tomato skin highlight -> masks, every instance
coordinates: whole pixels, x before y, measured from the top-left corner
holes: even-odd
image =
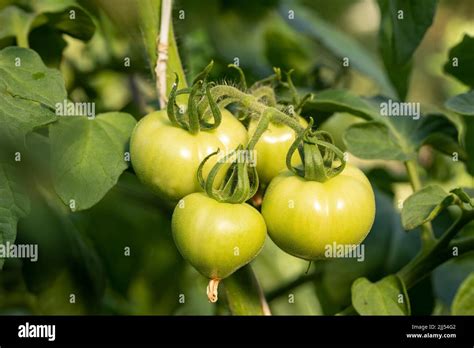
[[[257,155],[257,170],[261,184],[266,185],[282,171],[286,170],[286,156],[289,149],[296,137],[295,131],[288,126],[283,124],[270,123],[267,130],[262,135],[255,147]],[[252,120],[249,125],[248,130],[249,136],[252,136],[258,124],[258,120]],[[301,164],[301,159],[296,153],[292,158],[292,164],[297,165]],[[299,123],[305,128],[309,125],[302,117],[298,117]]]
[[[258,211],[246,203],[238,204],[225,203],[219,202],[209,197],[204,193],[194,193],[185,197],[175,208],[172,219],[172,232],[175,243],[182,256],[202,274],[211,279],[221,279],[225,278],[252,260],[262,250],[266,237],[266,227],[264,219]]]
[[[347,164],[343,172],[323,183],[312,181],[308,181],[288,171],[282,173],[271,182],[264,196],[262,207],[262,214],[265,219],[270,237],[281,249],[294,256],[307,260],[325,259],[326,247],[334,244],[357,245],[363,241],[371,229],[375,216],[375,197],[370,183],[362,171],[355,167]]]
[[[245,128],[227,109],[221,109],[222,121],[218,128],[210,131],[201,131],[196,134],[191,134],[185,130],[171,124],[164,110],[156,111],[147,115],[139,121],[132,134],[130,148],[132,165],[138,177],[148,188],[171,206],[175,205],[180,199],[191,193],[201,191],[196,174],[200,163],[208,155],[220,148],[222,155],[234,149],[240,144],[246,144],[248,139]],[[213,158],[207,162],[203,170],[205,177],[218,158]]]

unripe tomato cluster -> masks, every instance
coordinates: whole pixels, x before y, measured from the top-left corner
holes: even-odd
[[[348,165],[336,176],[322,182],[306,179],[287,169],[287,154],[295,139],[295,131],[284,124],[270,123],[255,145],[258,175],[261,187],[265,189],[261,211],[244,202],[231,202],[220,200],[205,192],[197,174],[202,162],[202,179],[206,179],[218,159],[210,159],[209,155],[219,150],[227,154],[240,144],[245,146],[257,127],[257,121],[251,121],[247,130],[228,110],[221,108],[222,121],[214,130],[202,130],[195,134],[174,125],[168,119],[166,111],[156,111],[146,116],[137,124],[131,139],[131,156],[133,167],[139,179],[165,202],[176,206],[172,218],[172,231],[175,243],[182,256],[203,275],[211,280],[207,295],[212,302],[217,300],[217,283],[253,260],[264,246],[267,232],[276,245],[289,254],[307,260],[325,259],[325,247],[334,243],[356,245],[361,243],[370,231],[375,215],[375,202],[372,187],[363,173],[355,167]],[[293,166],[301,165],[301,159],[294,152],[290,161]],[[216,181],[220,182],[229,177],[226,173],[221,173]],[[308,124],[300,117],[298,122],[304,127]],[[229,190],[233,184],[231,179],[224,190]]]

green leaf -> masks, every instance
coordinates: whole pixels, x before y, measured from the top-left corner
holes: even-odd
[[[357,96],[346,90],[325,90],[315,96],[308,104],[312,110],[330,112],[347,112],[373,122],[354,124],[347,129],[343,138],[346,143],[348,151],[361,158],[368,159],[403,160],[414,158],[419,147],[425,144],[429,144],[440,151],[450,154],[455,151],[459,152],[460,159],[465,159],[465,152],[458,143],[459,134],[464,131],[464,125],[455,115],[433,114],[422,115],[418,118],[406,116],[381,116],[382,105],[388,110],[396,101],[380,97],[369,99]]]
[[[449,57],[448,61],[444,64],[444,71],[457,79],[469,87],[474,88],[474,37],[465,34],[461,42],[455,46],[450,49],[449,53]]]
[[[37,53],[29,49],[14,47],[9,47],[0,51],[0,87],[7,93],[15,97],[36,102],[48,107],[54,109],[57,102],[61,102],[66,98],[66,93],[63,80],[58,70],[45,67]]]
[[[6,138],[14,143],[23,142],[25,135],[35,128],[55,121],[57,117],[54,111],[55,104],[61,102],[66,99],[66,92],[63,79],[59,71],[45,66],[37,53],[29,49],[14,47],[10,47],[0,50],[0,139]]]
[[[24,190],[24,184],[20,179],[18,169],[13,166],[4,163],[0,163],[0,245],[4,245],[7,243],[14,243],[17,231],[17,224],[19,219],[26,216],[29,212],[30,206],[29,200]],[[4,259],[0,258],[0,269],[3,267]]]
[[[410,62],[404,65],[396,65],[391,62],[387,62],[386,65],[387,73],[392,84],[397,91],[397,95],[399,99],[403,100],[405,99],[409,89],[410,79],[411,74],[413,65],[412,62]],[[385,42],[387,39],[386,37],[385,39],[380,39]],[[381,56],[384,56],[383,52]]]
[[[159,30],[161,7],[161,0],[137,0],[136,5],[137,3],[140,20],[140,29],[143,41],[147,54],[150,71],[153,76],[157,58],[157,46],[156,42]]]
[[[229,307],[233,315],[264,315],[269,314],[268,304],[265,299],[261,288],[250,265],[246,265],[224,280],[224,284]]]
[[[458,143],[463,144],[464,139],[465,135],[466,129],[463,117],[460,115],[456,113],[451,112],[447,111],[449,112],[444,112],[443,115],[454,125],[457,130],[458,134]]]
[[[474,272],[467,277],[461,285],[454,299],[452,306],[452,315],[474,315]]]
[[[464,146],[465,142],[466,126],[462,116],[453,112],[445,110],[443,111],[435,107],[432,114],[427,115],[433,120],[432,125],[428,122],[426,123],[424,128],[426,139],[424,140],[424,144],[429,145],[441,152],[451,157],[452,157],[457,153],[459,159],[467,163],[469,159],[468,153]]]
[[[394,63],[402,65],[408,62],[423,38],[428,28],[432,25],[436,10],[438,0],[426,0],[422,1],[402,0],[378,0],[379,4],[382,10],[382,22],[386,17],[391,25],[387,28],[381,28],[382,31],[389,29],[390,36],[390,40],[387,44]]]
[[[354,94],[346,90],[338,89],[328,89],[316,94],[312,99],[306,103],[317,110],[331,112],[346,112],[358,116],[367,120],[378,120],[382,118],[379,111],[365,99]]]
[[[455,188],[448,193],[439,186],[435,185],[429,185],[411,195],[403,204],[402,215],[402,221],[403,227],[407,230],[411,230],[425,223],[434,219],[442,211],[446,208],[455,203],[456,198],[472,206],[473,206],[474,202],[472,198],[461,188]]]
[[[465,93],[454,96],[448,99],[445,103],[446,108],[450,110],[459,114],[464,115],[474,116],[474,90],[469,92]]]
[[[404,100],[408,92],[410,75],[412,70],[412,63],[409,61],[403,63],[397,64],[393,45],[393,25],[391,15],[391,11],[394,11],[389,7],[392,3],[391,0],[380,0],[378,2],[382,16],[379,31],[379,47],[385,68],[389,78],[397,91],[397,95],[400,100]]]
[[[422,145],[430,145],[435,149],[449,156],[453,156],[453,153],[458,153],[458,157],[463,161],[466,161],[468,157],[466,151],[462,145],[465,132],[465,125],[461,117],[456,114],[448,112],[440,113],[441,112],[426,114],[421,118],[421,122],[413,136],[418,140],[417,144],[417,148]]]
[[[85,117],[65,117],[51,127],[50,132],[53,175],[55,189],[65,204],[70,205],[71,200],[75,200],[75,210],[81,210],[89,208],[98,202],[117,181],[122,172],[128,167],[125,157],[130,136],[136,122],[132,116],[126,113],[112,112],[99,115],[94,119],[89,119]]]
[[[318,41],[328,49],[335,55],[340,58],[346,57],[349,58],[350,65],[362,73],[370,77],[379,84],[383,93],[392,97],[395,92],[383,69],[375,57],[374,57],[360,44],[355,40],[327,22],[316,14],[310,10],[292,3],[290,6],[283,4],[279,11],[285,20],[298,31],[311,37]],[[290,10],[297,14],[294,19],[289,19],[288,14]]]
[[[66,48],[67,44],[63,34],[57,31],[53,28],[49,26],[42,26],[32,30],[29,37],[30,39],[30,48],[36,51],[41,56],[44,63],[49,67],[59,68],[63,58],[62,52]]]
[[[408,0],[379,0],[378,2],[381,12],[381,22],[379,34],[379,42],[381,52],[386,69],[392,82],[395,86],[401,100],[404,100],[408,90],[408,82],[411,71],[411,57],[422,40],[426,32],[431,25],[436,11],[437,0],[414,1]]]
[[[461,159],[465,158],[465,154],[458,143],[459,133],[463,131],[463,123],[454,116],[450,115],[436,114],[422,115],[417,119],[405,116],[382,116],[381,111],[384,104],[387,108],[395,102],[382,97],[378,97],[371,100],[357,96],[346,90],[325,90],[315,96],[308,104],[312,110],[331,112],[347,112],[373,122],[363,123],[358,123],[349,127],[343,137],[349,151],[360,158],[369,159],[406,160],[415,157],[417,149],[425,144],[430,144],[437,149],[445,153],[460,152]]]
[[[410,305],[408,295],[405,287],[401,279],[395,275],[390,275],[375,283],[371,283],[367,278],[360,278],[355,281],[352,286],[352,303],[357,312],[361,315],[410,315]]]
[[[454,195],[449,194],[443,190],[440,186],[434,185],[430,185],[416,192],[407,198],[403,205],[402,214],[402,222],[403,226],[406,230],[410,230],[416,228],[424,223],[432,220],[443,210],[454,202]]]
[[[8,6],[0,11],[0,23],[3,23],[0,27],[0,39],[11,37],[15,37],[18,46],[26,47],[28,44],[28,34],[29,30],[34,18],[34,14],[26,12],[20,8],[15,6]]]
[[[469,158],[467,159],[466,164],[467,169],[470,174],[474,176],[474,161],[472,157],[474,153],[474,119],[469,116],[474,116],[474,90],[469,92],[457,95],[448,99],[445,104],[446,108],[459,114],[458,117],[463,117],[461,123],[463,127],[462,135],[460,133],[461,142],[464,142],[464,146]],[[473,44],[471,48],[474,48]],[[464,73],[470,73],[469,71]],[[466,36],[464,38],[466,41]]]
[[[460,158],[467,163],[466,164],[468,172],[472,175],[474,174],[474,119],[468,116],[474,116],[474,91],[468,92],[454,96],[448,99],[445,103],[446,108],[456,113],[448,115],[458,124],[459,134],[459,142],[465,145],[463,150],[455,152],[460,153]],[[457,120],[453,119],[457,116]]]

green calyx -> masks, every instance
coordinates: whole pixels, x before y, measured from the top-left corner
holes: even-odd
[[[213,61],[195,78],[191,87],[178,90],[179,78],[177,74],[169,98],[167,108],[168,117],[170,121],[174,126],[182,128],[188,131],[192,134],[196,134],[201,130],[211,130],[217,128],[220,124],[222,116],[218,105],[211,93],[211,89],[215,84],[207,82],[207,77],[213,65]],[[182,110],[176,103],[176,97],[182,94],[189,94],[187,109],[186,111]],[[198,108],[198,105],[206,100],[207,108],[203,110]],[[212,123],[208,121],[213,120]]]
[[[219,151],[214,152],[208,155],[200,164],[197,174],[200,185],[204,189],[208,196],[220,202],[233,203],[237,204],[242,203],[254,196],[258,189],[259,183],[258,176],[255,163],[252,161],[251,150],[245,149],[241,144],[234,151],[221,157],[210,171],[206,181],[203,176],[203,168],[206,162],[213,156],[217,155]],[[230,167],[227,170],[223,181],[215,188],[215,182],[221,169],[230,163]]]
[[[324,131],[316,131],[312,129],[313,120],[311,119],[308,127],[302,132],[297,137],[287,153],[286,162],[288,169],[307,180],[312,181],[324,182],[336,176],[342,172],[345,167],[346,162],[342,151],[336,147],[330,134]],[[294,167],[291,163],[292,156],[297,149],[302,161],[302,166]]]

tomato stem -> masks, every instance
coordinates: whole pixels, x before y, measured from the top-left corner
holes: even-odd
[[[266,112],[271,116],[271,122],[280,123],[284,124],[293,129],[297,133],[304,131],[304,127],[299,124],[298,120],[286,114],[275,107],[262,103],[260,100],[263,96],[256,96],[242,91],[232,86],[226,85],[218,85],[211,88],[211,93],[215,100],[218,100],[230,98],[238,102],[250,111],[262,115]],[[202,100],[198,108],[202,112],[208,108],[208,100]]]
[[[418,191],[422,188],[422,183],[418,171],[416,162],[413,160],[409,160],[404,162],[411,185],[414,193]],[[436,239],[434,235],[432,226],[429,221],[421,226],[421,237],[424,248],[428,247],[434,243]]]
[[[256,276],[251,267],[250,264],[247,264],[228,277],[223,280],[227,300],[230,311],[234,315],[272,315],[264,294]]]
[[[268,86],[259,86],[252,91],[252,95],[256,97],[258,101],[264,100],[266,104],[273,107],[277,105],[274,89]]]
[[[313,123],[305,130],[299,123],[297,118],[286,114],[278,109],[273,90],[267,86],[258,87],[250,94],[228,85],[219,85],[212,88],[210,92],[215,100],[220,100],[223,102],[229,99],[233,102],[238,101],[245,109],[260,115],[260,119],[256,129],[249,142],[247,148],[249,150],[253,150],[259,139],[268,127],[270,122],[283,124],[293,129],[298,135],[287,156],[287,165],[289,169],[308,180],[323,182],[339,174],[345,168],[345,161],[343,153],[334,144],[331,136],[325,132],[313,132],[311,128]],[[294,168],[291,163],[291,158],[297,149],[303,161],[303,168]],[[197,109],[203,112],[209,107],[209,101],[202,100]],[[308,95],[301,100],[297,98],[293,100],[298,103],[297,107],[300,108],[304,102],[312,96]],[[271,105],[267,105],[260,100],[265,97]],[[288,81],[290,89],[294,88],[291,83],[291,77]],[[340,165],[333,165],[336,161]]]
[[[345,167],[345,161],[343,152],[334,145],[332,137],[329,133],[322,131],[312,131],[313,120],[311,118],[310,123],[305,131],[299,134],[291,146],[287,154],[286,160],[287,168],[297,175],[303,177],[307,180],[313,181],[324,182],[341,173]],[[292,156],[297,149],[303,163],[302,168],[292,166]]]
[[[412,160],[407,160],[409,161],[405,161],[405,165],[410,181],[413,191],[415,192],[421,189],[422,185],[420,177],[418,173],[417,167],[416,163]]]
[[[228,67],[231,68],[235,69],[238,71],[239,75],[241,88],[244,90],[247,90],[247,84],[245,75],[242,69],[237,65],[233,64],[229,64]]]

